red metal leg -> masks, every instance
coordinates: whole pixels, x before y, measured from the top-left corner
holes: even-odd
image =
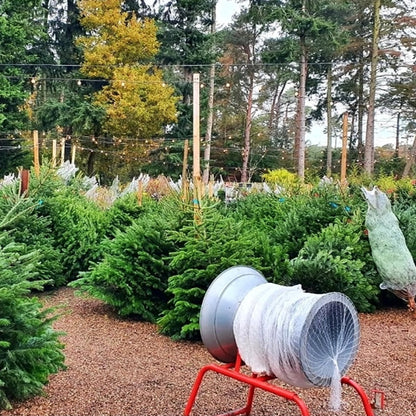
[[[238,355],[235,363],[219,365],[220,364],[210,364],[201,368],[195,381],[184,412],[184,416],[189,416],[196,399],[203,378],[208,371],[212,371],[223,375],[246,384],[250,386],[245,407],[225,413],[217,416],[231,416],[244,415],[249,416],[251,412],[255,389],[258,388],[294,402],[298,406],[302,416],[310,416],[310,412],[303,400],[295,393],[277,386],[267,383],[276,377],[270,376],[259,376],[256,374],[247,375],[240,372],[241,360]],[[357,383],[348,377],[342,377],[341,383],[349,385],[355,389],[362,401],[366,416],[374,416],[374,412],[369,399],[362,387]]]
[[[269,384],[268,381],[274,378],[268,376],[262,377],[258,377],[254,374],[249,376],[239,372],[227,365],[209,364],[201,369],[198,374],[189,398],[184,412],[184,416],[189,416],[193,406],[203,378],[207,371],[213,371],[231,378],[251,386],[246,406],[243,408],[230,413],[226,413],[226,415],[233,415],[244,414],[248,415],[251,410],[254,393],[254,388],[259,388],[294,402],[299,407],[302,416],[310,416],[309,411],[302,399],[299,398],[296,393],[291,392],[280,387]]]
[[[210,365],[207,366],[203,367],[202,367],[200,371],[199,371],[188,400],[186,407],[184,411],[184,416],[189,416],[195,401],[198,392],[203,378],[206,372],[210,369]]]
[[[374,416],[374,411],[371,405],[370,401],[363,388],[357,383],[353,380],[348,377],[344,376],[341,380],[341,383],[349,385],[355,389],[359,395],[361,399],[367,416]]]
[[[246,406],[242,408],[238,409],[218,415],[219,416],[231,416],[244,415],[249,416],[251,413],[252,405],[254,396],[255,388],[252,384],[250,386],[247,398]],[[253,377],[256,377],[255,373],[254,375],[253,373]]]

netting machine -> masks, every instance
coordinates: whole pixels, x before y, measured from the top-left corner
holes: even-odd
[[[345,375],[357,353],[359,341],[359,325],[356,311],[350,299],[338,292],[319,295],[304,292],[300,286],[286,287],[267,282],[263,275],[253,268],[245,266],[235,266],[224,271],[211,283],[202,302],[200,316],[200,332],[203,343],[213,357],[222,363],[211,363],[201,368],[194,383],[184,412],[184,416],[190,416],[205,374],[211,371],[249,386],[245,406],[224,414],[229,416],[238,415],[251,415],[255,390],[260,389],[295,403],[303,416],[309,416],[310,412],[304,401],[294,392],[271,383],[274,378],[296,387],[331,387],[330,406],[336,410],[341,406],[340,391],[343,384],[350,386],[358,393],[367,416],[374,416],[372,404],[361,385]],[[245,364],[251,369],[249,373],[240,371]]]

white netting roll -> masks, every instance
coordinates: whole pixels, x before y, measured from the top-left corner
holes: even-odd
[[[242,359],[254,372],[272,375],[289,384],[300,387],[330,386],[335,370],[341,376],[345,374],[352,362],[358,349],[359,335],[358,319],[354,306],[347,297],[339,293],[331,293],[322,295],[305,293],[300,286],[288,287],[267,283],[254,288],[245,296],[236,313],[233,326],[235,340]]]

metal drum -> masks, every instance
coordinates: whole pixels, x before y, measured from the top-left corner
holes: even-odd
[[[220,361],[227,363],[235,361],[238,351],[233,331],[233,323],[236,312],[242,301],[248,292],[255,287],[263,284],[267,282],[263,275],[252,267],[244,266],[234,266],[227,269],[217,276],[206,291],[201,307],[199,324],[201,337],[204,344],[213,357]]]

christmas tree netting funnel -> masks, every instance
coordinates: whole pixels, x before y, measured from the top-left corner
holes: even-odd
[[[265,283],[250,290],[242,301],[235,315],[233,327],[234,335],[241,358],[256,373],[263,373],[274,376],[287,383],[299,387],[330,386],[334,380],[338,381],[345,374],[352,363],[358,350],[359,338],[359,326],[357,313],[351,301],[342,293],[312,294],[304,292],[300,286],[286,287],[269,283]]]

